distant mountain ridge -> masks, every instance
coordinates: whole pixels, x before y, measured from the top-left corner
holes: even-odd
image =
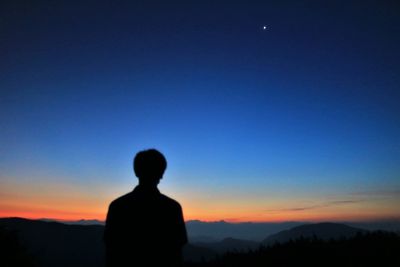
[[[103,239],[104,225],[90,225],[68,224],[52,221],[32,220],[21,218],[0,218],[0,230],[15,232],[22,244],[33,257],[39,262],[39,266],[48,267],[100,267],[104,266],[104,246]],[[217,252],[207,247],[201,247],[191,244],[184,246],[183,254],[185,261],[195,261],[208,260],[214,258],[217,254]]]
[[[290,229],[294,227],[306,224],[312,225],[314,223],[306,222],[283,222],[279,223],[259,222],[248,222],[232,223],[224,221],[206,222],[198,220],[191,220],[186,222],[186,226],[190,242],[193,243],[203,242],[207,243],[218,242],[226,238],[230,238],[260,242],[268,236],[277,233],[281,231]],[[353,227],[372,231],[377,230],[400,232],[400,220],[381,220],[383,221],[361,222],[337,222]],[[38,220],[49,222],[58,222],[71,225],[104,225],[105,221],[95,220],[87,220],[83,219],[75,221],[67,221],[47,218],[40,219]]]
[[[346,224],[331,223],[325,222],[327,223],[321,223],[305,225],[298,226],[269,236],[261,242],[264,245],[272,245],[276,243],[285,243],[291,240],[295,240],[301,238],[311,238],[315,237],[324,240],[332,239],[349,238],[354,236],[358,233],[364,233],[368,231],[366,230],[345,225]]]
[[[213,250],[219,253],[224,253],[230,251],[239,251],[248,252],[246,251],[257,249],[260,245],[260,243],[258,242],[248,240],[244,240],[232,238],[226,238],[222,240],[217,242],[200,242],[192,243],[195,245],[201,247],[205,247]]]
[[[40,218],[39,221],[50,222],[57,222],[65,224],[74,225],[105,225],[105,223],[106,222],[95,219],[87,220],[88,219],[72,220],[60,220],[48,218]]]
[[[278,232],[295,226],[304,224],[304,222],[294,222],[272,223],[255,223],[251,222],[231,223],[222,220],[218,221],[206,222],[198,220],[190,220],[186,222],[186,225],[190,241],[194,243],[201,242],[219,242],[226,238],[244,239],[254,241],[262,241],[263,236]],[[57,222],[72,225],[105,225],[105,221],[95,220],[88,220],[84,219],[78,220],[60,220],[48,218],[41,218],[40,221],[51,222]]]
[[[27,248],[28,252],[38,259],[40,266],[47,267],[57,266],[60,267],[87,267],[94,266],[99,267],[104,266],[104,250],[103,237],[104,225],[79,225],[35,220],[31,220],[20,218],[0,218],[0,230],[12,231],[17,233],[23,245]],[[320,223],[316,224],[305,224],[297,226],[269,235],[262,235],[264,239],[262,243],[253,241],[233,238],[225,238],[219,241],[209,242],[195,242],[184,246],[184,260],[193,262],[212,259],[216,256],[229,251],[235,252],[245,252],[251,250],[257,250],[260,246],[260,244],[268,246],[278,242],[282,243],[302,237],[309,238],[316,237],[322,239],[335,239],[343,237],[349,238],[355,235],[359,232],[366,232],[366,230],[336,223]],[[222,221],[218,226],[231,224]]]
[[[207,240],[214,241],[221,241],[226,238],[230,238],[246,240],[260,242],[268,235],[297,226],[304,224],[304,222],[294,222],[272,223],[255,223],[251,222],[231,223],[223,221],[209,222],[205,222],[197,220],[186,221],[186,226],[190,242],[195,242]]]
[[[102,240],[104,227],[100,225],[69,225],[56,222],[48,222],[36,220],[29,220],[21,218],[4,218],[0,220],[0,227],[8,231],[16,232],[21,242],[30,254],[34,256],[39,263],[39,266],[48,267],[56,266],[61,267],[65,267],[104,266],[104,248]]]

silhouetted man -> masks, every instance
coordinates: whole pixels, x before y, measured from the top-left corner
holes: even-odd
[[[154,149],[138,152],[134,159],[134,171],[139,180],[139,184],[135,187],[133,191],[115,200],[110,204],[107,216],[104,236],[106,247],[106,259],[107,267],[124,266],[178,266],[182,265],[182,246],[187,243],[187,236],[181,207],[179,203],[172,199],[160,193],[157,186],[165,171],[167,164],[165,157],[158,151]]]

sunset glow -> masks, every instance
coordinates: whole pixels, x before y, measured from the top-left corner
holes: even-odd
[[[0,217],[50,218],[64,220],[96,219],[104,221],[111,200],[133,190],[137,182],[132,167],[132,159],[139,150],[154,148],[161,150],[169,163],[159,189],[182,204],[185,220],[244,222],[318,221],[356,221],[400,219],[400,87],[398,14],[384,5],[361,10],[358,4],[346,4],[346,8],[329,9],[320,4],[311,7],[256,1],[252,4],[205,4],[200,1],[188,1],[186,5],[160,4],[157,8],[145,1],[127,1],[124,5],[73,3],[66,2],[66,6],[33,4],[29,8],[14,2],[1,8],[0,85]]]

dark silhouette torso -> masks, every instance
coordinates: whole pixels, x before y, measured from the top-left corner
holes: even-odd
[[[181,208],[178,202],[160,193],[157,188],[148,188],[137,186],[133,191],[113,201],[110,205],[107,217],[105,230],[106,256],[107,266],[178,266],[182,265],[182,247],[187,241],[187,236]]]

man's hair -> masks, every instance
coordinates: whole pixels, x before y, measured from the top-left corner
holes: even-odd
[[[167,166],[167,162],[163,154],[158,151],[159,150],[153,149],[147,149],[149,150],[144,150],[137,153],[134,159],[133,165],[135,174],[138,178],[154,178],[158,179],[162,178]]]

